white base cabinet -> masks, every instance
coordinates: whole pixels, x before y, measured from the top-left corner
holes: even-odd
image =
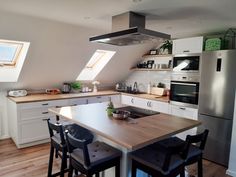
[[[48,108],[59,106],[67,106],[68,104],[68,100],[63,100],[47,101],[39,102],[23,103],[17,104],[14,102],[10,100],[8,100],[8,110],[9,126],[10,134],[11,136],[18,148],[25,147],[32,145],[39,144],[41,143],[49,140],[49,136],[46,119],[51,118],[55,118],[55,115],[54,115],[48,111]]]
[[[190,119],[197,120],[198,114],[198,109],[191,108],[187,107],[172,105],[170,105],[170,112],[172,115],[181,117]],[[177,134],[177,138],[178,137],[182,139],[185,140],[187,135],[196,135],[197,131],[197,128],[192,128],[192,129],[185,131],[181,133]]]
[[[121,100],[122,104],[128,105],[141,108],[146,109],[163,113],[169,114],[169,103],[158,101],[146,99],[133,96],[125,95],[121,95]]]
[[[44,101],[25,103],[21,103],[17,104],[8,98],[8,111],[9,125],[10,135],[14,141],[18,148],[20,148],[38,144],[43,143],[49,141],[49,134],[46,119],[50,118],[55,119],[56,117],[54,114],[49,112],[48,109],[53,107],[70,106],[74,106],[78,105],[96,103],[112,101],[119,106],[120,102],[120,95],[108,95],[104,96],[83,97],[79,98],[67,99],[48,101]]]

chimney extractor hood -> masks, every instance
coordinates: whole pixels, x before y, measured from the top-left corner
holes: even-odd
[[[89,41],[114,45],[121,46],[140,44],[153,41],[154,42],[161,42],[165,40],[170,39],[170,35],[163,33],[146,29],[145,28],[145,16],[132,12],[128,12],[123,14],[117,15],[112,17],[112,33],[96,36],[89,38]]]

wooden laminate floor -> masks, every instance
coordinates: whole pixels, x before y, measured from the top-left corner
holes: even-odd
[[[17,149],[15,145],[11,139],[0,140],[0,177],[47,177],[48,160],[49,154],[49,149],[50,145],[48,143],[46,144],[38,145],[33,147],[21,149]],[[204,161],[204,177],[231,177],[225,174],[226,168],[208,161]],[[196,166],[192,165],[189,169],[190,175],[196,175]],[[60,166],[60,161],[56,160],[54,164],[54,171],[59,170]]]

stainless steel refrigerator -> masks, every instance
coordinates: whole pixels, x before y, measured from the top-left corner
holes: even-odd
[[[220,50],[222,51],[203,52],[202,56],[201,65],[201,78],[200,83],[199,106],[199,114],[198,119],[202,121],[202,125],[198,128],[198,132],[202,132],[205,128],[209,129],[209,135],[207,141],[206,147],[204,151],[204,158],[226,166],[228,165],[230,146],[232,126],[234,107],[234,103],[236,83],[236,50]]]

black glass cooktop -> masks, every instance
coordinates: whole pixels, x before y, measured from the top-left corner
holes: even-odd
[[[128,106],[126,107],[117,108],[117,110],[122,110],[130,112],[129,118],[136,119],[141,118],[147,116],[158,114],[161,114],[158,112],[145,109],[139,108]]]

